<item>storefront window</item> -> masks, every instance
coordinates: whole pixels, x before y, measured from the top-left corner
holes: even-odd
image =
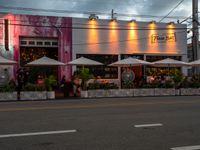
[[[146,66],[146,75],[149,76],[153,76],[157,75],[158,76],[165,76],[169,74],[169,72],[175,72],[176,69],[181,70],[181,67],[160,67]],[[181,62],[181,56],[146,56],[146,61],[152,62],[162,60],[168,58],[174,59],[176,60],[180,60]]]
[[[43,47],[20,47],[20,66],[22,67],[26,67],[25,65],[30,62],[40,58],[44,56],[46,56],[53,59],[57,60],[58,58],[58,50],[57,48]],[[39,76],[43,76],[43,77],[51,75],[55,75],[57,78],[58,67],[55,66],[55,67],[36,66],[35,66],[31,66],[33,67],[29,67],[29,82],[34,83],[37,81],[38,77]]]
[[[122,88],[131,88],[138,87],[140,82],[143,78],[143,74],[144,70],[143,66],[139,65],[140,66],[128,67],[122,67],[121,70],[121,78],[122,76],[121,84]],[[130,57],[142,60],[144,59],[144,55],[128,54],[122,54],[121,57],[121,59],[125,59],[129,57]]]
[[[146,56],[146,61],[147,61],[151,62],[160,60],[164,59],[169,58],[177,60],[181,60],[181,56]]]
[[[118,55],[106,55],[96,54],[98,55],[94,54],[77,54],[77,58],[81,57],[82,56],[86,58],[91,59],[102,63],[105,65],[99,66],[87,66],[91,72],[95,77],[100,76],[101,78],[108,79],[113,79],[118,78],[118,69],[117,67],[113,67],[107,66],[110,64],[114,62],[118,61]],[[79,69],[82,67],[80,66],[76,67]]]

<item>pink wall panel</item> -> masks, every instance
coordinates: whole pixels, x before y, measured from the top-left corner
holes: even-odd
[[[19,61],[19,54],[20,47],[19,38],[20,36],[25,37],[31,37],[50,38],[55,37],[59,39],[58,59],[63,62],[65,63],[71,60],[72,54],[72,28],[71,30],[72,22],[72,18],[57,17],[39,16],[20,15],[16,15],[14,18],[14,38],[13,42],[14,46],[14,57],[16,61]],[[67,78],[71,78],[71,69],[70,65],[65,67],[60,67],[59,72],[59,76],[65,75]]]

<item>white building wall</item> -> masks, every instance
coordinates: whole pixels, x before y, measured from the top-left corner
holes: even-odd
[[[73,48],[73,60],[78,53],[85,54],[132,54],[137,53],[148,54],[179,55],[186,56],[187,52],[187,40],[186,25],[179,24],[175,24],[173,28],[178,28],[171,32],[174,32],[176,36],[176,41],[172,42],[165,42],[167,41],[151,43],[152,34],[157,34],[161,35],[163,34],[165,35],[169,33],[167,29],[169,25],[162,23],[155,23],[155,30],[149,30],[151,24],[147,22],[136,22],[136,27],[135,25],[136,30],[127,30],[129,27],[129,21],[116,21],[116,28],[120,28],[117,30],[107,30],[110,26],[111,22],[108,20],[97,20],[95,25],[90,25],[93,23],[87,19],[83,19],[73,18],[73,30],[72,34]]]
[[[76,59],[76,54],[118,54],[116,55],[125,54],[145,54],[145,56],[152,55],[164,55],[182,56],[182,60],[187,62],[187,30],[186,25],[180,24],[174,24],[171,26],[166,23],[156,23],[152,25],[148,22],[135,22],[131,28],[130,22],[126,21],[116,21],[114,25],[110,25],[113,23],[109,20],[101,20],[91,21],[88,19],[73,18],[72,23],[73,28],[72,33],[72,59]],[[174,33],[176,39],[171,41],[161,40],[152,42],[152,35],[158,35],[162,37],[173,33]],[[182,70],[185,75],[187,75],[187,68],[183,68]],[[118,29],[112,30],[113,26]],[[72,69],[75,70],[75,67]]]

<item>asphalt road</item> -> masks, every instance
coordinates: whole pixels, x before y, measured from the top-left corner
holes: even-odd
[[[200,97],[196,96],[194,97],[154,97],[132,98],[126,98],[86,99],[43,101],[31,101],[9,102],[0,102],[0,150],[200,150]]]

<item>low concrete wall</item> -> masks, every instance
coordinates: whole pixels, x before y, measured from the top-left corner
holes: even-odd
[[[155,88],[155,96],[175,96],[176,94],[176,90],[173,88],[165,88],[167,89],[161,88]]]
[[[0,92],[0,101],[8,101],[17,100],[17,92]]]
[[[168,88],[147,88],[143,89],[115,89],[105,90],[101,89],[99,90],[95,90],[81,91],[81,97],[87,98],[86,97],[90,98],[107,97],[122,97],[147,96],[183,96],[200,95],[200,88],[184,88],[180,89]],[[83,93],[86,92],[87,94]]]
[[[184,96],[185,95],[191,95],[189,96],[196,95],[200,95],[200,88],[190,88],[184,89],[186,88],[181,88],[180,91],[180,95]]]
[[[52,97],[48,97],[49,93],[46,91],[23,91],[21,92],[20,93],[20,100],[40,100],[55,99],[55,93],[53,90],[53,97],[51,96]],[[0,101],[6,101],[17,100],[17,92],[0,92]]]
[[[155,96],[155,89],[149,88],[147,89],[134,89],[134,96]]]
[[[47,92],[45,91],[22,91],[20,94],[20,100],[46,100],[47,98]]]

